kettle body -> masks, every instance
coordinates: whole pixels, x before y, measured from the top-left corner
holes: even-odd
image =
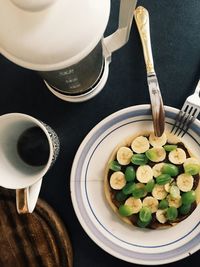
[[[0,53],[15,63],[23,67],[37,71],[44,80],[47,86],[52,93],[61,99],[72,102],[79,102],[87,100],[94,96],[101,91],[105,84],[108,76],[109,65],[112,53],[125,44],[128,40],[134,11],[137,0],[120,0],[119,27],[114,33],[109,36],[104,38],[104,32],[107,26],[110,14],[110,0],[41,0],[9,0],[0,2],[0,43]]]

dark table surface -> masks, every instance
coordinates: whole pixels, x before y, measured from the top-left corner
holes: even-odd
[[[70,172],[75,154],[81,142],[86,135],[97,123],[110,114],[116,111],[133,105],[149,103],[149,99],[144,61],[140,39],[134,21],[129,42],[122,48],[113,54],[108,81],[103,90],[94,98],[86,102],[76,104],[62,101],[56,97],[48,90],[40,77],[33,71],[22,68],[10,62],[0,55],[0,115],[11,112],[20,112],[29,114],[45,122],[53,127],[60,138],[61,148],[59,157],[55,165],[46,175],[41,190],[40,197],[46,200],[57,212],[64,222],[68,230],[72,243],[74,254],[74,267],[85,266],[89,267],[108,266],[123,267],[133,266],[133,264],[122,261],[110,255],[99,247],[89,238],[80,225],[73,209],[70,194]],[[151,35],[155,66],[165,105],[181,108],[185,99],[194,89],[200,75],[200,0],[195,0],[145,0],[138,1],[138,5],[142,5],[148,9],[150,14]],[[107,32],[108,34],[116,29],[117,23],[119,0],[113,0],[110,20]],[[194,254],[180,261],[165,266],[187,266],[191,264],[196,267],[200,258],[200,252]]]

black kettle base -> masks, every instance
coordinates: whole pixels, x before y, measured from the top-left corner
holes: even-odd
[[[105,61],[103,65],[101,73],[98,78],[96,82],[82,94],[72,94],[66,93],[62,91],[62,92],[58,89],[54,87],[49,84],[44,80],[45,83],[49,90],[56,96],[61,99],[65,101],[72,102],[83,102],[88,100],[94,97],[95,96],[102,90],[106,83],[108,77],[109,69],[109,61],[105,60]]]

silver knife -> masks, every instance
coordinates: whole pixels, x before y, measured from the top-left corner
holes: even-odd
[[[157,77],[155,72],[152,52],[150,34],[149,12],[143,7],[139,6],[134,12],[136,24],[139,32],[142,44],[145,62],[146,66],[147,74],[147,79],[149,90],[151,105],[153,122],[154,132],[156,136],[160,136],[163,134],[165,127],[165,115],[162,98],[159,86]]]

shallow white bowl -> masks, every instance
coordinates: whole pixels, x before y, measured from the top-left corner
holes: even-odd
[[[156,230],[142,229],[126,224],[117,217],[108,205],[104,195],[103,183],[105,167],[109,157],[114,148],[125,138],[144,130],[153,130],[150,105],[138,105],[121,110],[109,116],[102,121],[90,131],[83,141],[78,150],[73,163],[71,175],[71,195],[74,208],[77,216],[82,226],[88,235],[103,249],[114,256],[129,262],[150,265],[162,264],[172,262],[184,258],[198,250],[200,247],[200,204],[189,217],[175,226],[168,229]],[[192,125],[188,132],[183,138],[184,143],[192,150],[194,154],[200,155],[200,123],[197,119]],[[166,116],[166,129],[170,130],[172,126],[178,110],[171,107],[165,106]]]

